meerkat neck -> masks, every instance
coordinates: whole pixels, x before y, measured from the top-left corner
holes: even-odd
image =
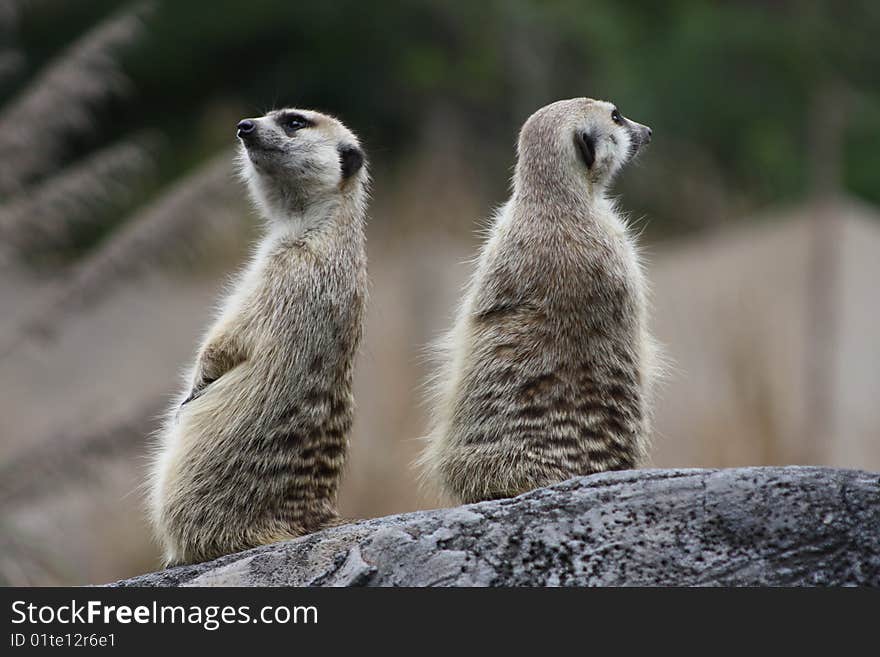
[[[513,197],[516,203],[547,210],[557,219],[567,216],[576,217],[589,216],[602,211],[609,205],[603,185],[585,179],[567,180],[562,176],[543,180],[539,178],[528,178],[515,181]]]
[[[273,232],[277,231],[291,233],[300,236],[320,228],[326,223],[332,221],[339,212],[340,200],[330,198],[309,203],[299,207],[295,206],[281,207],[266,213],[266,218]]]
[[[270,241],[281,238],[292,238],[297,241],[308,241],[325,239],[333,235],[349,235],[352,240],[363,231],[364,215],[360,205],[345,197],[331,197],[308,204],[305,208],[265,214],[267,227],[266,234]]]
[[[540,207],[551,208],[561,213],[581,213],[600,208],[606,204],[606,185],[601,181],[594,179],[585,171],[581,172],[576,168],[560,167],[554,162],[548,162],[543,158],[525,157],[518,161],[514,176],[514,198],[523,202],[536,204]]]

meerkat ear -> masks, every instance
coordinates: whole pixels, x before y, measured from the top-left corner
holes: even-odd
[[[347,179],[359,171],[363,165],[364,158],[363,153],[358,147],[346,144],[338,146],[338,151],[340,156],[341,170],[343,179]]]
[[[585,132],[580,132],[576,134],[575,141],[582,158],[588,169],[592,167],[595,161],[595,138],[591,133]]]

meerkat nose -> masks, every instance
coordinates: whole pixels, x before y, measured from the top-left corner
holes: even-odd
[[[646,133],[646,137],[645,141],[646,143],[650,143],[652,138],[653,130],[649,127],[647,127]]]
[[[255,121],[248,119],[240,121],[237,125],[237,135],[240,137],[247,135],[251,133],[255,130],[256,126]]]

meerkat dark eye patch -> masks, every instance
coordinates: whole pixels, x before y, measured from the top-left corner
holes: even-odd
[[[301,129],[314,126],[314,122],[301,114],[289,112],[279,115],[276,120],[279,126],[289,135],[291,135]]]
[[[591,133],[583,132],[576,133],[575,141],[582,159],[587,167],[591,169],[595,161],[595,148],[596,144],[595,139]]]
[[[363,165],[364,157],[362,152],[358,147],[350,145],[339,145],[338,150],[340,158],[341,172],[344,180],[357,173]]]

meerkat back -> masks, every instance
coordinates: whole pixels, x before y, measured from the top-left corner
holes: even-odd
[[[454,325],[441,350],[441,364],[434,379],[432,425],[420,463],[427,475],[450,497],[465,502],[511,496],[580,475],[638,466],[646,456],[651,391],[656,359],[654,345],[647,328],[646,286],[635,244],[624,221],[605,194],[612,177],[650,140],[651,130],[622,116],[615,106],[606,102],[580,98],[557,102],[540,109],[527,120],[520,133],[512,196],[496,215]]]
[[[352,367],[361,336],[367,286],[364,227],[368,180],[363,153],[356,137],[336,119],[313,111],[286,109],[238,123],[242,174],[265,221],[265,233],[249,264],[239,276],[203,340],[182,393],[165,419],[151,473],[150,509],[153,524],[169,564],[202,561],[269,542],[295,537],[335,522],[337,489],[346,454],[352,418]]]

